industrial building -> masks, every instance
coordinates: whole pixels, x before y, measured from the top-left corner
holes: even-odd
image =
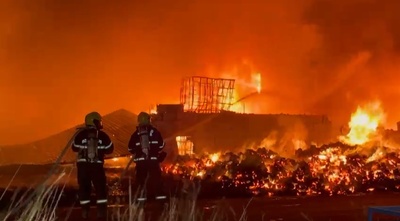
[[[175,138],[176,143],[169,140],[168,145],[174,145],[179,154],[184,154],[199,153],[204,151],[215,152],[213,151],[239,150],[243,147],[248,147],[251,145],[256,145],[269,137],[272,140],[276,141],[270,145],[284,145],[291,146],[295,148],[301,148],[301,145],[307,145],[312,142],[321,143],[327,142],[331,137],[331,131],[332,125],[327,116],[319,115],[262,114],[256,114],[236,113],[230,110],[230,106],[236,102],[232,100],[235,80],[231,79],[211,78],[195,76],[183,79],[181,90],[181,99],[180,104],[163,104],[157,105],[156,113],[153,114],[153,123],[167,138]]]

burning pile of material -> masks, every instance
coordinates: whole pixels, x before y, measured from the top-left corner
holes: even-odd
[[[324,145],[319,147],[313,146],[306,150],[297,150],[293,159],[283,158],[279,154],[265,148],[249,149],[239,153],[228,152],[224,153],[205,154],[201,156],[181,156],[174,164],[163,167],[164,172],[172,176],[188,179],[215,182],[219,184],[221,190],[242,189],[255,195],[262,194],[275,195],[282,194],[315,195],[325,194],[330,195],[372,191],[377,189],[390,190],[400,189],[400,174],[397,168],[400,163],[400,155],[394,149],[383,147],[382,142],[378,142],[379,138],[378,127],[385,117],[379,103],[372,103],[363,108],[359,107],[352,117],[349,123],[349,131],[346,136],[339,137],[340,142]]]
[[[386,155],[378,161],[368,162],[369,156],[355,153],[348,155],[344,154],[357,148],[340,143],[336,143],[318,148],[312,147],[306,151],[298,151],[298,160],[281,158],[278,154],[264,148],[260,148],[256,150],[247,150],[241,153],[231,153],[206,155],[198,157],[181,157],[175,164],[164,167],[166,174],[191,179],[200,179],[218,182],[222,189],[236,188],[245,189],[256,195],[265,193],[269,195],[284,194],[310,195],[329,194],[346,194],[360,192],[372,191],[376,188],[393,189],[400,189],[400,174],[396,166],[400,163],[400,154],[392,153]]]

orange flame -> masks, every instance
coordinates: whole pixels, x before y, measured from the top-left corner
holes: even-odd
[[[378,127],[381,125],[385,117],[384,112],[379,101],[368,103],[368,104],[362,107],[358,106],[356,112],[352,114],[351,119],[348,125],[350,129],[349,133],[345,136],[341,136],[340,140],[350,145],[361,145],[366,143],[370,141],[373,135],[375,135]]]
[[[215,154],[211,154],[210,159],[213,163],[217,162],[219,160],[221,153],[213,153]]]
[[[236,102],[237,101],[243,97],[255,92],[259,93],[260,95],[262,88],[262,86],[261,73],[253,73],[255,74],[251,74],[251,82],[246,81],[240,78],[236,78],[236,83],[239,85],[236,85],[233,95],[233,102],[235,102],[231,107],[230,110],[235,112],[242,113],[252,113],[255,111],[253,110],[252,109],[252,105],[250,105],[246,106],[244,102],[240,101],[241,102]],[[238,89],[241,88],[242,90]]]

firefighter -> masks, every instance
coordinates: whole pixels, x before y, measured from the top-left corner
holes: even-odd
[[[146,201],[149,196],[146,194],[147,190],[151,189],[154,191],[148,191],[155,195],[155,200],[162,200],[166,199],[166,195],[164,194],[162,181],[160,163],[166,158],[166,153],[162,151],[165,145],[164,141],[160,132],[150,124],[150,115],[142,111],[137,118],[138,125],[135,131],[131,136],[128,146],[129,152],[133,154],[133,160],[136,165],[135,170],[136,168],[135,190],[140,192],[139,193],[138,201]],[[151,187],[153,188],[146,188]]]
[[[91,112],[85,116],[85,126],[76,136],[72,145],[72,150],[77,153],[77,176],[79,187],[79,198],[82,211],[82,218],[88,219],[90,207],[90,199],[92,183],[96,192],[97,217],[100,219],[106,219],[107,215],[107,186],[105,173],[103,165],[104,165],[104,155],[113,153],[114,146],[109,136],[101,130],[103,128],[102,123],[102,118],[100,114],[96,112]]]

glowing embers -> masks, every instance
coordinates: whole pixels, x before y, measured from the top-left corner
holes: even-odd
[[[181,155],[190,155],[194,154],[193,151],[193,142],[191,141],[189,136],[177,136],[176,139],[178,150],[178,154]]]

